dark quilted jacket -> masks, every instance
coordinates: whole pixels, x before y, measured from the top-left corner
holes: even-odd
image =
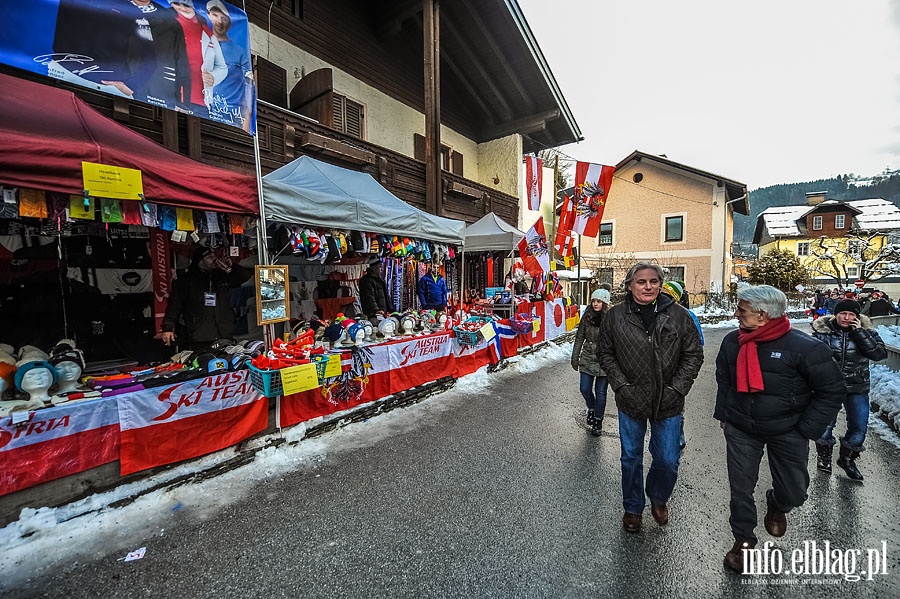
[[[827,345],[805,333],[792,329],[780,338],[758,344],[757,348],[763,379],[764,390],[757,393],[739,393],[736,388],[736,367],[739,348],[738,330],[732,331],[723,340],[716,361],[716,376],[718,387],[714,416],[718,420],[726,422],[750,435],[761,436],[780,435],[795,429],[806,438],[813,440],[820,438],[828,424],[833,421],[847,394],[842,374]]]
[[[636,419],[660,420],[678,415],[683,411],[685,398],[702,365],[703,353],[697,329],[686,310],[665,294],[660,294],[655,305],[657,313],[653,329],[648,336],[638,312],[638,306],[628,297],[626,301],[613,307],[603,318],[598,346],[600,363],[607,375],[619,410]]]
[[[861,328],[850,330],[842,330],[837,324],[836,316],[825,316],[812,322],[813,336],[827,344],[831,348],[834,359],[841,368],[847,388],[847,393],[868,393],[870,388],[869,360],[879,361],[888,357],[884,343],[876,331],[870,319],[864,315],[860,315]]]
[[[588,306],[578,326],[572,352],[571,361],[572,367],[580,372],[595,376],[605,376],[598,359],[597,344],[600,332],[600,324],[604,315],[603,311],[598,313]]]

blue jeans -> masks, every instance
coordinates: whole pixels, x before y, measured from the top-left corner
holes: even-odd
[[[681,452],[679,447],[682,416],[678,415],[662,420],[650,421],[650,437],[649,448],[652,460],[646,481],[646,494],[654,505],[667,503],[673,491],[676,481]],[[621,446],[622,489],[624,512],[641,514],[645,506],[643,467],[644,443],[647,427],[647,420],[636,420],[619,410],[619,430]]]
[[[595,376],[582,372],[580,375],[580,391],[586,402],[587,410],[593,410],[598,417],[602,418],[605,411],[607,400],[608,380],[606,376]]]
[[[869,397],[867,393],[856,394],[848,393],[843,405],[846,412],[847,430],[842,440],[844,445],[861,452],[866,435],[868,419],[870,408]],[[817,444],[828,445],[835,445],[833,430],[837,420],[834,420],[826,429],[823,435],[817,440]]]

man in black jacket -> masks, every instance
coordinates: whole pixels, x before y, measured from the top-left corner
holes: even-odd
[[[863,450],[870,407],[869,397],[870,381],[869,362],[884,360],[887,356],[885,345],[868,317],[860,313],[860,304],[854,300],[843,300],[835,305],[835,315],[823,317],[812,324],[813,335],[831,348],[835,361],[840,365],[847,388],[847,394],[844,405],[846,411],[847,431],[841,442],[838,464],[852,480],[864,480],[855,462]],[[829,473],[833,470],[831,463],[835,439],[832,432],[836,422],[832,421],[821,438],[815,442],[818,456],[817,469]]]
[[[784,536],[787,526],[785,513],[805,503],[809,481],[807,466],[810,440],[818,439],[838,412],[846,394],[843,376],[827,345],[806,334],[792,329],[786,315],[786,297],[781,291],[767,285],[741,288],[737,293],[738,305],[735,314],[741,328],[724,337],[716,362],[717,395],[714,415],[725,431],[728,474],[731,492],[730,523],[735,542],[724,558],[725,565],[739,572],[743,571],[742,549],[755,547],[757,540],[754,531],[757,524],[757,513],[753,495],[763,451],[767,450],[774,487],[766,492],[768,508],[764,521],[766,529],[774,538]]]
[[[195,250],[189,270],[175,280],[162,324],[162,332],[157,336],[168,346],[175,340],[175,331],[179,318],[183,319],[186,333],[188,337],[185,346],[194,351],[205,349],[218,339],[229,339],[233,336],[235,315],[231,308],[230,288],[239,286],[249,279],[253,271],[217,257],[212,249],[207,247],[199,247]]]
[[[363,314],[369,317],[374,317],[377,312],[388,314],[396,311],[392,300],[387,288],[387,284],[381,275],[380,268],[380,263],[374,262],[368,266],[366,273],[359,280],[359,284],[360,301]]]

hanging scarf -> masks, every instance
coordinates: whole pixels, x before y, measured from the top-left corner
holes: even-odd
[[[740,347],[737,358],[737,391],[743,393],[753,393],[763,391],[764,386],[757,348],[758,343],[771,341],[779,338],[788,333],[791,328],[789,319],[785,316],[771,320],[764,325],[752,331],[739,330],[738,340]]]

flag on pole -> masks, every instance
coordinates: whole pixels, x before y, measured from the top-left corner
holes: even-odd
[[[613,175],[615,171],[615,167],[591,163],[577,162],[576,167],[574,208],[575,214],[573,229],[578,233],[587,237],[594,237],[598,235],[602,217]]]
[[[571,199],[566,195],[560,213],[559,221],[554,242],[554,247],[557,253],[562,256],[566,255],[564,251],[566,244],[571,244],[571,233],[575,218],[574,205]]]
[[[525,235],[520,241],[518,245],[519,254],[528,273],[535,278],[540,276],[542,272],[549,272],[550,268],[550,260],[543,220],[542,218],[538,218],[534,225],[528,229]]]
[[[526,171],[525,175],[526,189],[529,210],[536,211],[540,210],[540,199],[542,184],[542,160],[534,155],[525,156],[525,161]]]

